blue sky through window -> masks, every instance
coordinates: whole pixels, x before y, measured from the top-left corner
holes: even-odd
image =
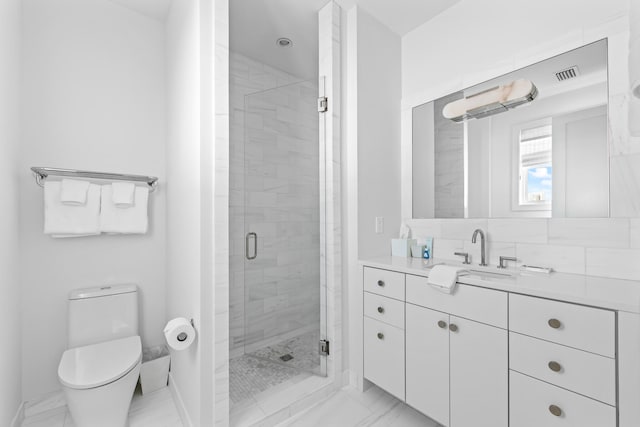
[[[538,199],[536,195],[540,194],[541,198],[538,200],[551,201],[552,199],[552,166],[540,167],[529,168],[527,171],[527,200],[533,201]]]

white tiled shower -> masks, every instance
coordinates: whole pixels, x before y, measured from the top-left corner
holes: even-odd
[[[317,331],[319,327],[320,296],[319,292],[320,260],[318,114],[316,110],[317,84],[270,67],[235,52],[231,57],[230,82],[231,102],[230,161],[231,166],[230,183],[230,235],[232,251],[230,262],[230,351],[232,356],[256,349],[307,332]],[[249,232],[258,233],[256,260],[246,260],[245,235]]]

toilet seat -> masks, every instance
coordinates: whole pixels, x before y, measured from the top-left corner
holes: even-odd
[[[113,382],[123,377],[140,363],[142,355],[141,343],[139,335],[75,348],[65,351],[59,364],[58,373],[59,380],[64,386],[75,389],[88,389],[102,386]]]

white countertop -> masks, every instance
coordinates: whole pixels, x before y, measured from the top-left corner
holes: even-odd
[[[636,313],[640,313],[640,281],[624,280],[582,275],[553,272],[549,274],[516,270],[517,269],[499,270],[495,266],[482,268],[472,265],[465,265],[453,261],[433,259],[429,261],[418,258],[389,257],[360,260],[360,264],[364,266],[396,271],[408,274],[428,277],[430,266],[443,262],[449,265],[454,265],[470,269],[484,270],[498,273],[506,271],[514,274],[513,276],[497,277],[489,277],[476,274],[463,275],[458,278],[460,283],[516,293],[583,304],[598,307]]]

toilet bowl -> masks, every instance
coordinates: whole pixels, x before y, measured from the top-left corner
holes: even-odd
[[[128,414],[132,396],[139,376],[142,354],[140,336],[128,337],[70,349],[64,352],[58,368],[58,376],[64,392],[68,407],[76,427],[128,427]]]

